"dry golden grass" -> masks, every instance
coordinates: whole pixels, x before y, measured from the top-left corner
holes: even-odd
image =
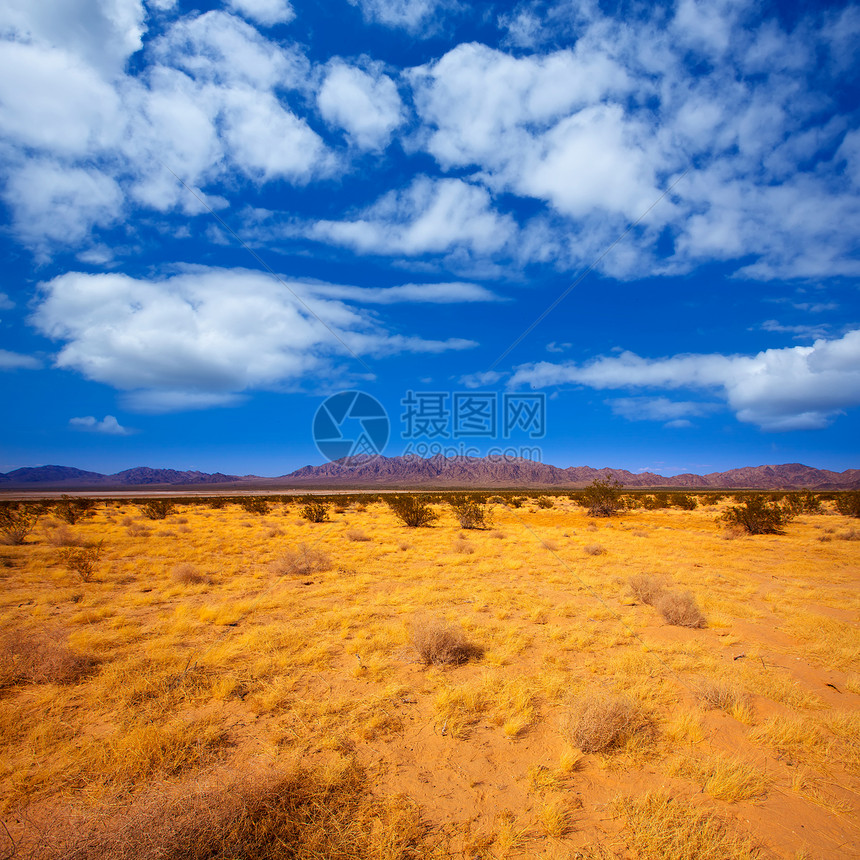
[[[332,506],[331,523],[314,525],[300,518],[298,503],[274,506],[264,517],[238,507],[180,506],[162,522],[142,521],[134,504],[105,505],[67,531],[45,517],[22,546],[0,547],[0,624],[12,643],[0,656],[16,667],[0,692],[0,813],[16,839],[29,816],[61,856],[94,856],[108,845],[94,824],[111,822],[137,856],[147,856],[130,821],[150,821],[154,847],[195,832],[195,811],[212,801],[212,833],[233,837],[242,829],[232,812],[219,819],[218,782],[245,799],[285,778],[282,762],[301,761],[313,785],[306,807],[333,826],[326,839],[355,832],[324,810],[356,801],[367,841],[325,843],[313,820],[299,817],[295,856],[511,857],[741,858],[755,853],[716,813],[729,800],[739,820],[751,822],[768,855],[791,857],[804,849],[819,860],[842,860],[860,790],[859,717],[860,542],[834,537],[853,525],[847,519],[799,517],[782,536],[726,541],[715,518],[729,501],[691,511],[636,509],[594,525],[581,507],[559,495],[551,508],[496,506],[496,531],[470,530],[466,539],[447,505],[432,527],[408,531],[382,502]],[[656,594],[695,593],[706,629],[659,624]],[[96,577],[83,585],[57,562],[57,544],[84,546],[104,541]],[[418,659],[410,641],[416,617],[448,619],[429,626],[430,653],[458,653],[459,641],[484,652],[481,660]],[[362,775],[357,795],[321,789],[346,760]],[[272,846],[227,839],[224,856],[262,856]],[[254,823],[265,841],[284,818],[274,806]],[[422,838],[398,844],[398,808]],[[617,791],[638,798],[617,806],[615,820],[605,805]],[[584,754],[572,734],[578,711],[591,714],[580,728]],[[68,808],[78,809],[79,829],[62,830]],[[803,824],[804,842],[778,823],[788,819]],[[671,782],[672,804],[650,793]],[[835,540],[820,543],[820,522],[828,522]],[[712,835],[716,849],[701,841],[698,830]],[[593,542],[607,552],[586,555]]]
[[[131,801],[97,817],[76,810],[63,810],[65,817],[45,831],[41,822],[31,820],[15,856],[35,860],[60,856],[77,860],[211,860],[244,857],[260,860],[318,860],[322,858],[366,858],[370,860],[416,860],[438,855],[430,846],[417,808],[406,799],[380,800],[371,794],[365,774],[350,761],[329,770],[297,768],[287,773],[213,774],[206,778],[142,792]]]
[[[627,818],[626,840],[634,857],[638,859],[663,858],[667,860],[751,860],[763,856],[750,840],[734,833],[728,824],[718,817],[692,805],[660,793],[650,792],[635,798],[622,798],[615,802],[616,808]]]
[[[46,684],[75,684],[97,671],[99,661],[92,655],[78,653],[62,642],[60,636],[45,633],[35,634],[21,631],[16,633],[4,633],[0,639],[0,689],[19,683]]]
[[[669,771],[674,775],[679,775],[699,783],[704,791],[717,800],[735,802],[760,798],[765,795],[771,782],[767,775],[752,765],[735,757],[721,754],[706,759],[696,758],[687,758],[679,760]]]

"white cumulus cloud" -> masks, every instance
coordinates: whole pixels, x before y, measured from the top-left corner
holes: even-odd
[[[55,359],[55,366],[79,372],[88,379],[106,384],[126,393],[124,401],[130,408],[146,411],[165,411],[233,404],[245,392],[256,389],[280,389],[348,375],[343,366],[352,355],[376,357],[404,352],[431,353],[471,348],[475,342],[457,338],[436,340],[391,333],[366,313],[337,300],[313,295],[313,288],[298,282],[294,289],[259,271],[195,267],[163,279],[137,279],[121,274],[66,273],[42,285],[41,299],[31,319],[41,333],[63,343]]]
[[[352,247],[363,253],[375,253],[415,255],[429,253],[444,253],[456,247],[483,254],[501,250],[516,234],[516,225],[512,217],[496,213],[490,194],[485,188],[456,179],[433,180],[428,177],[419,177],[407,188],[386,194],[354,220],[340,221],[318,221],[307,228],[309,235],[314,238]]]
[[[401,99],[393,80],[375,67],[369,71],[335,60],[330,63],[317,96],[317,103],[323,117],[332,125],[344,129],[353,143],[361,149],[382,150],[388,144],[395,129],[403,122],[404,113]]]
[[[120,425],[115,416],[111,415],[106,415],[102,421],[98,421],[94,416],[74,417],[69,420],[70,426],[74,429],[103,434],[108,435],[130,435],[132,431]]]
[[[289,0],[229,0],[229,5],[231,9],[265,26],[271,27],[277,24],[289,23],[295,16],[295,12]]]
[[[568,384],[582,385],[600,390],[610,389],[699,390],[721,396],[740,421],[754,424],[767,431],[818,429],[828,426],[841,413],[860,404],[860,330],[853,330],[837,340],[818,339],[813,345],[764,350],[753,356],[710,354],[689,354],[657,359],[644,358],[630,352],[599,358],[584,364],[555,364],[544,362],[519,367],[510,381],[511,387],[530,385],[537,388]],[[654,409],[672,410],[659,398],[645,408]],[[620,409],[635,410],[635,404]]]

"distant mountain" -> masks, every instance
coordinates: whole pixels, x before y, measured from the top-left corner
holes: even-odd
[[[138,467],[109,475],[61,466],[49,465],[32,468],[21,468],[4,474],[0,473],[0,484],[7,488],[19,486],[29,488],[35,485],[58,487],[69,486],[83,487],[90,486],[128,486],[212,484],[234,482],[241,479],[237,476],[224,475],[220,473],[210,474],[197,471],[178,471],[170,469],[154,469],[147,467]]]
[[[484,487],[580,488],[611,473],[626,487],[671,487],[695,489],[795,489],[806,488],[823,490],[860,488],[860,470],[850,470],[840,473],[795,464],[749,467],[704,475],[684,474],[668,477],[649,472],[633,473],[622,469],[582,467],[561,468],[528,460],[460,457],[447,458],[440,455],[427,459],[401,457],[332,462],[319,466],[307,466],[279,479],[296,486],[350,486],[409,487],[413,486]]]
[[[0,476],[0,487],[10,489],[112,487],[144,488],[217,485],[238,491],[250,489],[352,488],[465,488],[580,488],[611,473],[627,488],[725,489],[860,489],[860,470],[854,469],[839,473],[796,464],[747,467],[703,475],[685,474],[667,477],[648,472],[632,473],[627,470],[584,466],[563,468],[528,460],[462,457],[446,458],[440,455],[427,459],[412,457],[378,457],[373,459],[336,461],[317,466],[307,466],[281,477],[269,478],[139,467],[108,475],[62,466],[48,466],[18,469]]]

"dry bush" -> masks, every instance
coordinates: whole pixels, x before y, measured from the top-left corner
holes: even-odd
[[[703,628],[707,626],[706,620],[699,609],[692,594],[688,592],[674,592],[670,591],[661,596],[655,605],[667,622],[672,625],[690,628]]]
[[[653,723],[640,704],[625,696],[616,696],[590,692],[582,695],[575,703],[569,720],[568,729],[570,738],[574,745],[585,753],[596,753],[609,751],[622,745],[630,738],[636,735],[653,735]]]
[[[174,503],[170,501],[162,499],[155,499],[147,502],[140,507],[141,514],[150,520],[159,520],[164,519],[172,513],[175,507]]]
[[[698,694],[700,699],[709,707],[719,709],[730,714],[735,710],[749,706],[749,698],[747,694],[734,685],[722,680],[707,680],[699,687]]]
[[[606,549],[602,546],[598,544],[589,544],[584,546],[584,551],[586,554],[594,556],[606,554]]]
[[[421,616],[412,623],[411,644],[418,653],[421,660],[425,665],[457,665],[482,656],[483,652],[481,648],[467,641],[462,631],[449,625],[442,620]]]
[[[330,570],[333,565],[332,559],[327,553],[312,546],[301,543],[297,548],[288,551],[272,565],[274,570],[278,575],[310,576],[314,573]]]
[[[459,536],[454,542],[453,547],[456,552],[464,554],[471,554],[475,552],[475,548],[464,536]]]
[[[0,542],[10,545],[24,545],[27,537],[33,529],[42,513],[42,509],[39,505],[14,502],[0,503]]]
[[[95,574],[95,569],[101,554],[104,541],[94,544],[89,544],[73,547],[67,547],[60,552],[60,559],[70,572],[77,573],[83,582],[90,582]]]
[[[662,582],[654,577],[641,574],[631,578],[629,582],[632,593],[638,600],[647,605],[654,605],[665,592],[665,588]]]
[[[849,541],[855,541],[860,540],[860,531],[853,528],[850,528],[845,531],[836,534],[837,539]]]
[[[98,666],[98,661],[95,657],[78,653],[72,650],[57,637],[46,634],[37,635],[19,631],[5,634],[0,639],[0,688],[19,683],[45,683],[68,684],[76,683],[94,672]]]
[[[171,575],[173,582],[184,585],[192,585],[197,584],[210,583],[211,579],[206,575],[202,573],[191,563],[184,562],[174,566]]]
[[[85,545],[85,540],[72,532],[67,525],[61,523],[57,528],[53,529],[47,540],[49,544],[55,547],[77,547]]]
[[[287,774],[212,774],[207,778],[148,789],[126,804],[102,815],[70,812],[52,816],[49,823],[31,827],[17,854],[22,860],[46,860],[57,857],[80,860],[230,860],[237,857],[258,860],[377,860],[420,860],[431,855],[417,806],[405,798],[387,799],[375,797],[363,772],[351,764],[332,772],[298,768]]]
[[[132,522],[127,528],[127,534],[131,537],[148,537],[151,533],[151,529],[139,522]]]
[[[350,528],[345,532],[345,536],[351,541],[358,542],[364,542],[371,541],[371,537],[362,530],[358,528]]]
[[[490,536],[493,538],[498,539],[505,539],[506,536],[504,532],[497,530],[492,532]]]

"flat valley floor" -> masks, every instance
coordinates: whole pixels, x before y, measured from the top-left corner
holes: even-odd
[[[23,546],[0,546],[0,739],[0,856],[40,857],[541,858],[808,858],[840,860],[860,855],[860,523],[832,512],[795,518],[783,535],[750,536],[728,531],[717,520],[729,500],[692,510],[631,510],[610,519],[596,519],[562,496],[549,507],[492,505],[492,528],[463,531],[447,504],[431,528],[407,529],[381,501],[330,509],[330,521],[314,524],[300,517],[301,505],[277,503],[263,516],[231,503],[216,510],[199,502],[179,506],[164,520],[149,520],[131,500],[99,503],[94,515],[71,526],[45,515]],[[707,626],[677,627],[641,598],[642,581],[661,591],[690,592]],[[450,631],[469,645],[458,665],[426,665],[413,644],[426,631]],[[583,752],[583,713],[600,722],[620,702],[635,715],[605,747]],[[77,547],[104,542],[88,582],[66,563]]]

